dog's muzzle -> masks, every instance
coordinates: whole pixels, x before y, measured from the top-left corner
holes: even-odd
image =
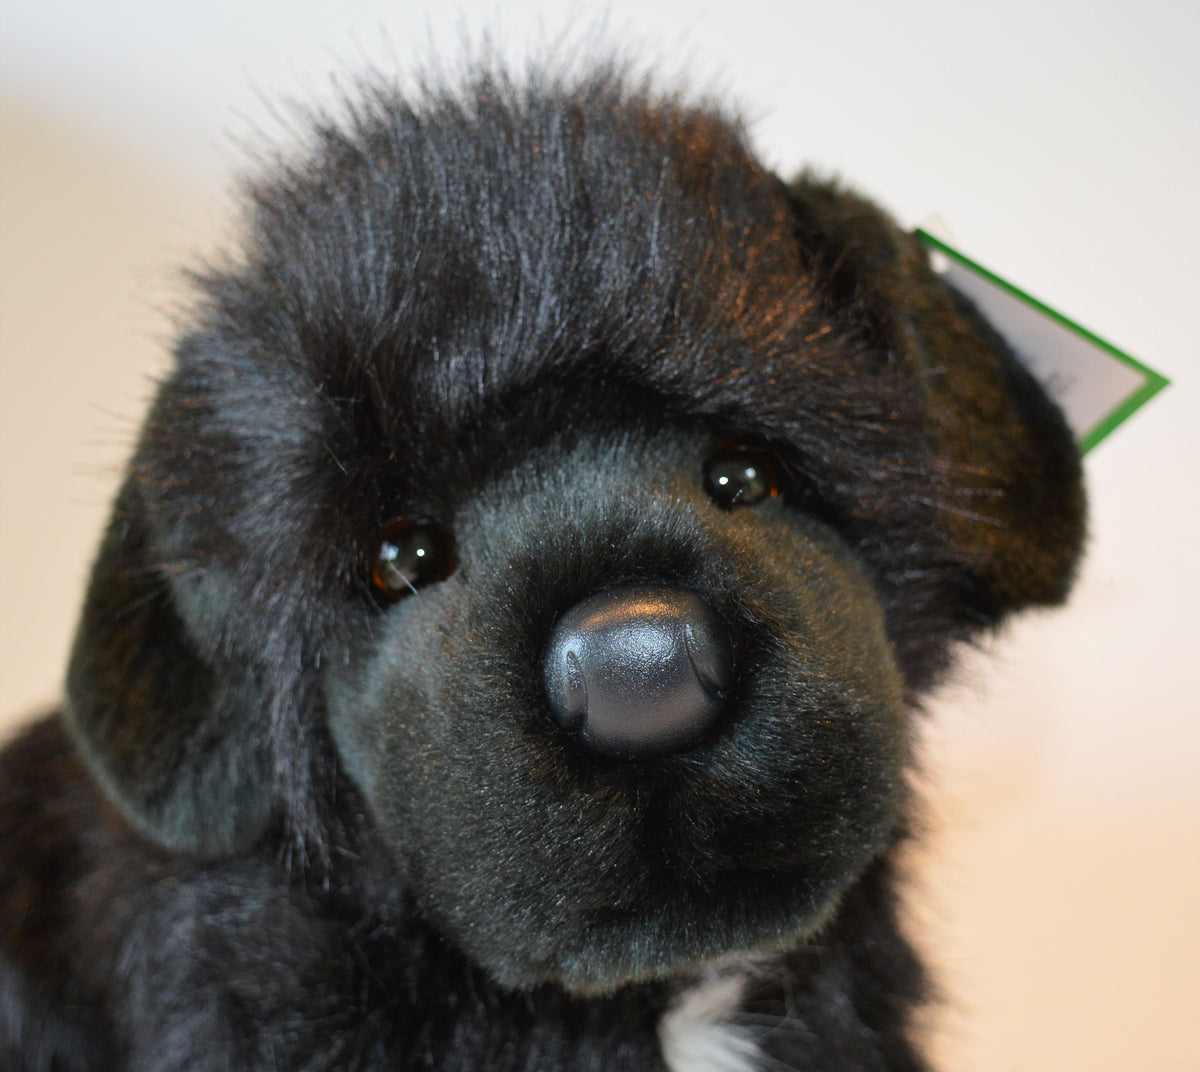
[[[545,651],[543,673],[547,697],[556,721],[588,750],[612,758],[628,760],[648,758],[688,747],[712,727],[722,712],[733,677],[733,648],[723,621],[706,602],[693,593],[667,587],[621,587],[602,591],[573,606],[556,623]]]

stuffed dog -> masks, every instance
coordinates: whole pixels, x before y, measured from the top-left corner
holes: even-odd
[[[30,727],[0,756],[0,1055],[20,1072],[347,1070],[809,1072],[924,1069],[913,1027],[927,984],[896,918],[896,853],[906,836],[914,711],[961,644],[1020,608],[1064,599],[1081,545],[1084,509],[1078,452],[1058,410],[975,310],[932,273],[920,245],[865,199],[809,176],[787,183],[755,162],[735,121],[599,72],[570,81],[489,75],[412,100],[378,88],[336,121],[314,118],[308,149],[251,184],[241,251],[196,274],[198,298],[149,412],[97,559],[71,660],[63,712]]]

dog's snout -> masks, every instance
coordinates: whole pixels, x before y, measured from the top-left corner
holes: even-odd
[[[733,675],[733,649],[727,630],[715,610],[694,593],[667,587],[622,587],[602,591],[573,606],[556,624],[545,652],[543,671],[547,697],[557,722],[591,751],[618,759],[642,759],[682,749],[696,741],[720,716]]]

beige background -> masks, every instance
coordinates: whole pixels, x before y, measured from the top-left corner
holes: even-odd
[[[1094,530],[1082,581],[1068,609],[1023,620],[966,667],[932,707],[928,745],[929,839],[913,867],[914,924],[933,953],[948,1001],[934,1024],[944,1068],[988,1072],[1179,1072],[1200,1069],[1200,701],[1199,415],[1196,394],[1200,151],[1200,4],[848,4],[838,11],[767,3],[613,2],[606,39],[639,39],[659,67],[692,69],[745,106],[764,155],[785,170],[806,162],[842,172],[914,225],[938,217],[964,251],[1172,377],[1176,385],[1088,458]],[[153,3],[0,3],[0,733],[54,698],[85,574],[112,489],[170,335],[169,311],[182,299],[175,269],[229,233],[228,175],[268,131],[288,126],[263,101],[329,94],[328,71],[352,69],[363,55],[396,69],[498,22],[492,5],[459,4],[450,16],[403,3],[206,3],[189,10]],[[503,51],[555,34],[565,21],[553,6],[509,2],[500,21]]]

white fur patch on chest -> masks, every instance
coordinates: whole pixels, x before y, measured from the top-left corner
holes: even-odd
[[[660,1021],[659,1034],[663,1055],[670,1072],[758,1072],[762,1068],[759,1048],[732,1021],[742,998],[746,983],[746,975],[734,973],[712,975],[682,993]]]

